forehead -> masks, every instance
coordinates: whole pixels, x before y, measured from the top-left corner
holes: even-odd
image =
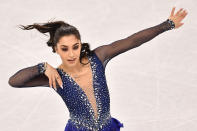
[[[67,36],[62,36],[59,40],[59,42],[58,42],[60,46],[63,45],[67,46],[71,46],[77,43],[79,43],[80,39],[79,41],[74,35],[65,35]]]

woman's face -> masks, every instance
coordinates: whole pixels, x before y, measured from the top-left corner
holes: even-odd
[[[72,35],[67,35],[60,38],[55,49],[57,53],[58,54],[59,54],[62,60],[63,64],[70,67],[71,66],[77,66],[75,65],[80,63],[78,63],[79,61],[80,54],[81,48],[81,44],[80,40],[78,40],[75,36],[75,35],[70,34]],[[72,60],[75,59],[74,61],[69,61]]]

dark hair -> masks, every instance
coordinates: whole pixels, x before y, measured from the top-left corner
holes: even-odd
[[[62,36],[68,35],[72,34],[76,36],[75,37],[81,41],[81,37],[79,32],[77,28],[69,24],[64,22],[65,21],[56,21],[52,22],[48,21],[47,23],[43,23],[37,24],[39,23],[33,23],[35,24],[25,26],[23,25],[19,25],[19,29],[20,28],[24,30],[30,30],[35,28],[36,29],[40,32],[44,34],[45,35],[44,33],[49,33],[50,35],[50,37],[47,43],[48,46],[52,47],[52,52],[55,53],[55,47],[57,44],[57,43]],[[82,43],[81,47],[80,56],[80,64],[83,57],[86,57],[92,55],[92,50],[91,52],[89,43]],[[83,62],[82,64],[84,64]],[[87,62],[86,64],[88,64]]]

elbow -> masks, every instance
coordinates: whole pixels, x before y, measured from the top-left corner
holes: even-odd
[[[22,86],[16,84],[11,77],[10,77],[8,81],[8,83],[11,87],[18,88]]]
[[[8,84],[12,87],[14,87],[14,85],[12,81],[11,76],[8,81]]]

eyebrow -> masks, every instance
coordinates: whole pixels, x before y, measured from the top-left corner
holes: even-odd
[[[75,43],[73,46],[77,45],[78,44],[80,43]],[[60,46],[67,47],[66,45],[62,45]]]

